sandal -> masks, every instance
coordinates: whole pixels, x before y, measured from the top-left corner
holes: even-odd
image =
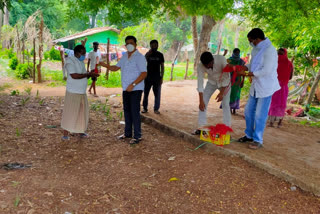
[[[60,138],[64,141],[69,141],[70,139],[70,137],[68,136],[63,136]]]
[[[256,150],[262,147],[262,144],[258,142],[254,141],[255,142],[251,142],[249,145],[249,148],[255,150]]]
[[[250,138],[249,139],[246,135],[238,139],[238,142],[242,143],[251,142],[254,140]]]
[[[80,136],[80,138],[89,138],[89,135],[85,133],[81,133]]]
[[[201,134],[201,130],[197,129],[195,130],[190,134],[195,135],[200,135]]]
[[[121,135],[116,138],[119,140],[123,140],[129,138],[131,138],[131,136],[127,136],[124,134]]]
[[[140,139],[138,139],[132,138],[134,139],[130,140],[129,144],[132,145],[140,143]]]

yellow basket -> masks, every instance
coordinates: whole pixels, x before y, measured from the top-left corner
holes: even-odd
[[[202,128],[201,130],[200,139],[206,142],[209,142],[219,146],[221,146],[225,145],[230,144],[230,134],[220,135],[221,134],[217,133],[214,140],[213,142],[210,136],[210,129],[206,128]]]

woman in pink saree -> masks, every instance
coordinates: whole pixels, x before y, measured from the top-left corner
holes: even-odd
[[[276,92],[273,94],[270,108],[269,113],[269,118],[270,124],[269,126],[273,127],[274,121],[275,123],[278,119],[278,127],[280,127],[285,114],[287,104],[288,92],[289,92],[288,85],[289,80],[292,78],[293,70],[293,66],[292,62],[288,59],[287,54],[287,50],[282,48],[281,47],[278,51],[278,70],[277,68],[278,78],[281,89]]]

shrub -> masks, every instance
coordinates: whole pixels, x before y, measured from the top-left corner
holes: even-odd
[[[12,48],[10,49],[5,49],[5,52],[9,59],[11,59],[16,56],[16,53],[14,53]]]
[[[33,64],[19,64],[16,69],[15,74],[16,77],[20,79],[25,79],[29,78],[32,70]]]
[[[34,52],[34,48],[32,48],[30,52],[30,55],[33,56],[34,56],[35,50]]]
[[[12,70],[16,70],[16,68],[18,64],[18,60],[16,56],[15,56],[11,58],[9,62],[9,66]]]
[[[60,52],[53,47],[52,47],[50,51],[49,52],[51,61],[52,60],[61,60]]]
[[[30,58],[31,56],[31,54],[26,50],[24,50],[24,54],[25,58]]]
[[[49,60],[50,58],[50,51],[46,51],[45,53],[44,51],[44,58],[45,60]]]

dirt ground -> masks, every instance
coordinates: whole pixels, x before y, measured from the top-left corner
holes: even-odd
[[[320,213],[320,198],[299,189],[295,189],[289,184],[253,166],[239,158],[208,154],[201,149],[195,150],[189,143],[167,136],[158,130],[143,124],[143,140],[139,145],[131,146],[124,141],[120,142],[115,137],[122,132],[124,126],[120,124],[121,118],[121,105],[117,102],[116,98],[107,105],[105,109],[110,109],[111,114],[107,115],[102,110],[104,105],[95,100],[89,103],[98,110],[90,110],[89,139],[80,139],[76,136],[67,142],[61,141],[61,131],[59,127],[63,103],[63,97],[32,98],[22,106],[23,101],[27,95],[14,96],[0,95],[0,128],[1,132],[0,155],[0,164],[15,162],[32,164],[32,168],[8,171],[0,168],[0,213],[25,213],[29,214],[48,213],[108,213],[112,214],[121,213],[209,213],[244,213]],[[162,115],[170,113],[163,104]]]
[[[307,183],[320,187],[320,129],[315,127],[305,126],[289,122],[290,118],[286,117],[282,128],[273,128],[267,127],[264,136],[264,147],[256,152],[248,149],[246,144],[232,143],[226,147],[230,149],[244,153],[252,158],[269,164],[278,169],[285,171],[298,178],[303,180]],[[198,95],[196,89],[196,81],[191,80],[181,81],[169,82],[164,85],[162,92],[161,115],[156,115],[151,111],[146,114],[164,123],[190,133],[197,126],[198,108]],[[235,139],[244,136],[245,122],[243,115],[243,110],[245,103],[242,103],[242,107],[238,113],[238,115],[232,116],[232,127],[235,132],[230,135]],[[218,104],[214,99],[216,95],[213,95],[208,107],[208,123],[214,125],[218,123],[222,123],[222,110],[219,109],[220,103]],[[153,95],[151,92],[149,110],[152,110],[153,104]]]

